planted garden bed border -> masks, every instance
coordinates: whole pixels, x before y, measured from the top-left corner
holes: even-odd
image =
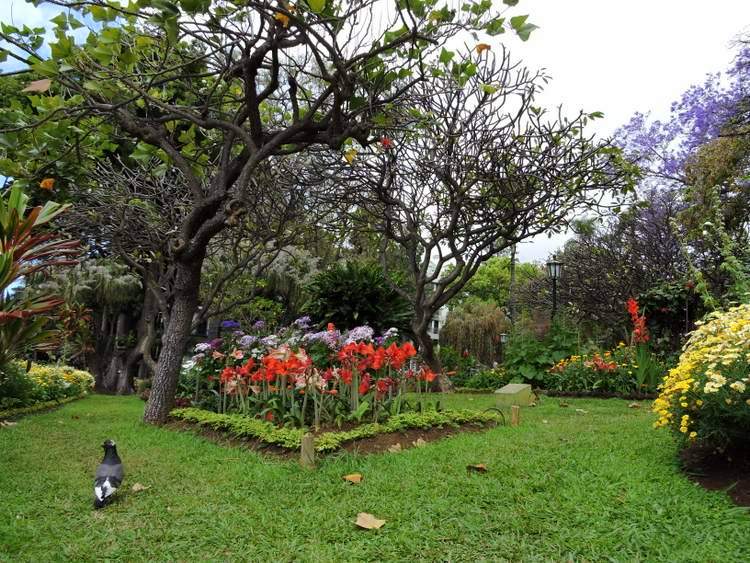
[[[315,434],[315,450],[319,453],[331,453],[350,443],[384,434],[449,427],[456,429],[469,425],[486,428],[504,423],[501,414],[490,411],[454,410],[420,412],[418,413],[404,413],[392,416],[387,421],[380,423],[365,423],[349,430],[339,431],[326,431]],[[307,431],[303,429],[278,427],[270,422],[237,414],[222,414],[195,408],[180,408],[172,411],[170,415],[172,420],[201,428],[225,433],[234,438],[252,440],[289,451],[296,451],[300,449],[303,437]]]
[[[0,410],[0,420],[5,420],[12,419],[27,415],[55,409],[66,404],[83,398],[89,395],[87,392],[76,396],[59,399],[37,403],[33,405],[3,410]]]

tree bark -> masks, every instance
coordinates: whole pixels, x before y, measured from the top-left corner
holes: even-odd
[[[439,357],[435,352],[434,344],[428,332],[428,324],[431,316],[426,316],[426,320],[417,318],[412,325],[412,329],[418,344],[419,352],[423,360],[434,373],[437,374],[437,389],[442,392],[447,392],[452,391],[453,386],[448,377],[443,372],[442,366]]]
[[[178,379],[184,353],[190,336],[193,317],[198,307],[201,272],[203,257],[189,263],[177,263],[174,291],[174,298],[170,312],[168,325],[165,330],[148,401],[144,413],[144,422],[159,424],[165,422],[169,413],[173,406]]]
[[[515,296],[516,290],[516,251],[517,247],[515,243],[511,247],[510,261],[509,282],[508,311],[508,315],[510,318],[511,327],[514,327],[516,318],[516,300]]]

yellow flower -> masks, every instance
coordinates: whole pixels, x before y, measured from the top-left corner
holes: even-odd
[[[689,435],[690,439],[695,439],[697,436],[697,432],[693,431],[692,433],[691,431]]]
[[[698,406],[702,406],[703,405],[703,401],[699,399],[696,401],[696,405]]]
[[[688,407],[688,403],[686,402],[682,402],[681,405],[681,407],[686,408]]]
[[[687,433],[688,429],[686,426],[681,426],[679,430],[680,430],[681,433]]]
[[[289,24],[290,19],[287,15],[280,12],[278,12],[274,14],[274,19],[278,21],[285,28],[287,28]]]

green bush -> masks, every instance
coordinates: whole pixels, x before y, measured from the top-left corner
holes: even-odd
[[[502,309],[494,303],[482,301],[477,299],[471,299],[449,312],[445,325],[440,332],[440,342],[460,351],[467,351],[485,365],[492,365],[499,359],[500,347],[500,334],[509,332],[510,324]]]
[[[543,386],[548,370],[561,360],[572,355],[578,350],[578,334],[563,323],[556,323],[543,338],[539,338],[530,330],[517,329],[511,335],[505,350],[503,365],[511,379],[517,379],[536,386]]]
[[[344,264],[336,264],[316,275],[307,289],[310,297],[304,307],[306,312],[318,323],[331,322],[340,328],[351,328],[363,325],[367,325],[381,332],[393,327],[403,330],[408,329],[413,313],[411,306],[403,297],[394,290],[379,265],[365,262],[348,262]]]
[[[4,410],[7,409],[23,407],[31,405],[39,400],[36,396],[36,387],[33,381],[29,377],[24,368],[19,364],[15,362],[11,362],[0,368],[0,409]]]
[[[467,387],[467,381],[479,371],[479,364],[475,358],[469,354],[465,356],[449,346],[441,344],[438,354],[443,370],[450,374],[450,379],[454,386],[459,388],[463,387]]]
[[[67,366],[33,364],[28,374],[24,365],[16,362],[11,362],[0,370],[0,409],[18,408],[31,406],[41,402],[56,401],[66,398],[79,396],[88,392],[92,388],[94,381],[93,377],[87,372]]]
[[[469,389],[486,390],[495,390],[500,388],[507,384],[510,380],[507,371],[499,367],[493,369],[480,371],[469,377],[465,382],[464,387]]]

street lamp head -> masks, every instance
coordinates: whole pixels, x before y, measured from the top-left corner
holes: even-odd
[[[547,271],[549,278],[555,280],[560,279],[562,271],[563,263],[557,260],[556,255],[553,255],[551,259],[546,263]]]
[[[504,345],[507,343],[508,339],[508,334],[506,333],[502,333],[499,335],[500,341],[500,343]]]

